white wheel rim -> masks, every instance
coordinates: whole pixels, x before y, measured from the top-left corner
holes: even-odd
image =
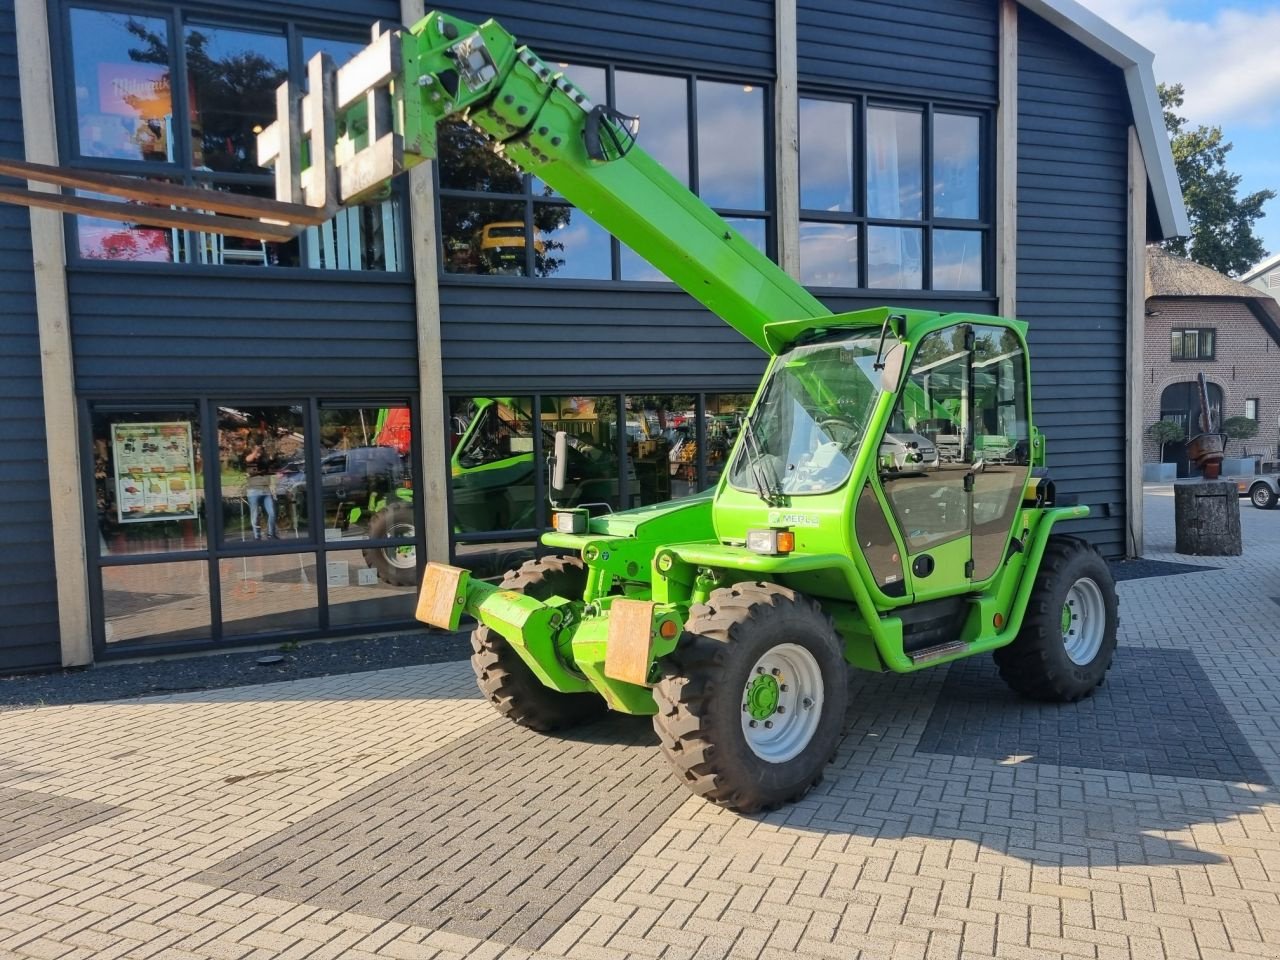
[[[1268,504],[1270,497],[1270,493],[1264,486],[1259,486],[1253,491],[1252,499],[1255,506],[1264,507]]]
[[[784,763],[798,756],[812,740],[821,718],[824,696],[824,686],[821,668],[812,653],[800,645],[785,642],[767,651],[750,670],[742,695],[742,728],[748,746],[757,757],[771,763]]]
[[[1063,611],[1063,642],[1069,659],[1078,666],[1086,666],[1094,660],[1100,650],[1106,629],[1106,609],[1102,588],[1091,578],[1081,578],[1074,583],[1067,595]]]
[[[412,545],[404,545],[385,548],[384,554],[392,567],[399,569],[416,569],[416,548]],[[391,526],[386,535],[390,537],[412,538],[415,534],[415,529],[413,523],[396,523]]]

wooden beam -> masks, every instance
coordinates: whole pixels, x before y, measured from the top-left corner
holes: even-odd
[[[778,263],[787,274],[796,279],[800,277],[799,232],[799,174],[797,56],[797,25],[796,0],[777,0],[775,8],[776,82],[774,92],[776,189],[778,249]]]
[[[63,666],[87,665],[93,662],[83,488],[85,478],[81,470],[69,303],[65,275],[63,220],[59,214],[39,208],[30,210],[33,263],[49,489],[49,503],[61,657]],[[18,72],[25,154],[29,161],[57,165],[58,157],[46,0],[26,0],[15,5]]]
[[[1126,506],[1126,554],[1131,557],[1141,556],[1144,546],[1143,441],[1144,437],[1144,355],[1147,258],[1146,254],[1148,177],[1147,169],[1136,129],[1131,126],[1128,133],[1128,229],[1126,337]]]
[[[447,408],[443,381],[441,317],[438,283],[440,246],[437,232],[433,161],[424,161],[408,171],[409,215],[409,238],[414,275],[419,371],[419,404],[421,423],[422,476],[423,504],[426,522],[425,550],[428,561],[449,562],[452,534],[449,514],[450,454],[447,431]],[[424,0],[400,0],[401,22],[413,24],[426,16]]]
[[[0,187],[0,201],[117,221],[192,230],[276,242],[288,241],[297,235],[298,229],[294,227],[214,214],[202,214],[184,210],[143,204],[128,204],[26,189]]]
[[[371,44],[338,69],[335,82],[336,94],[336,109],[340,112],[369,91],[385,86],[398,76],[401,69],[401,57],[400,36],[399,32],[383,32],[378,35]]]
[[[307,205],[277,201],[265,198],[142,178],[35,163],[0,157],[0,175],[121,197],[143,203],[174,205],[256,219],[270,217],[282,223],[316,225],[325,221],[322,214]]]
[[[1009,317],[1017,316],[1017,211],[1018,67],[1018,0],[1000,0],[999,22],[998,66],[999,102],[996,119],[996,287],[999,314]]]

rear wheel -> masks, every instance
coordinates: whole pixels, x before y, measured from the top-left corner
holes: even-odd
[[[1276,494],[1266,482],[1258,482],[1250,489],[1250,500],[1257,509],[1271,509],[1276,506],[1277,498]]]
[[[1032,699],[1070,703],[1090,695],[1101,684],[1112,661],[1117,641],[1118,605],[1113,579],[1106,561],[1091,546],[1074,538],[1052,537],[1043,555],[1021,630],[1014,642],[994,652],[1001,677],[1012,689]]]
[[[742,583],[714,591],[706,604],[694,607],[676,650],[662,662],[663,676],[653,692],[659,709],[653,723],[665,754],[689,789],[708,800],[740,813],[753,813],[802,798],[820,779],[839,742],[847,703],[847,670],[836,628],[813,599],[772,583]]]
[[[416,547],[412,544],[364,550],[366,564],[377,571],[379,579],[389,584],[400,586],[413,586],[417,581]],[[369,527],[369,539],[398,538],[413,538],[416,534],[412,505],[404,501],[395,500],[374,515]]]
[[[607,710],[605,700],[595,693],[565,694],[546,687],[504,638],[490,627],[480,623],[471,634],[472,664],[480,690],[500,713],[520,725],[543,732],[578,724],[602,716]],[[567,557],[543,557],[530,560],[505,575],[501,585],[502,589],[520,592],[539,600],[556,596],[579,600],[584,593],[587,571],[579,559]]]

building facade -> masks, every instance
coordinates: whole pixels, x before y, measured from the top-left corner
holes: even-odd
[[[1144,423],[1148,426],[1158,420],[1175,420],[1189,437],[1197,433],[1202,405],[1197,376],[1203,371],[1214,424],[1242,416],[1256,422],[1256,433],[1252,438],[1228,440],[1226,457],[1253,459],[1273,470],[1280,459],[1280,304],[1255,288],[1226,277],[1209,268],[1154,248],[1148,251],[1144,393]],[[1144,433],[1144,462],[1177,464],[1178,477],[1190,475],[1184,442],[1157,443]]]
[[[39,668],[151,652],[391,629],[410,623],[419,565],[429,556],[492,572],[531,550],[547,520],[542,462],[550,430],[573,435],[583,499],[622,508],[665,500],[715,483],[765,363],[760,352],[534,178],[508,170],[460,126],[441,129],[441,155],[375,200],[280,245],[2,207],[6,397],[0,465],[17,498],[0,539],[0,668]],[[1146,52],[1070,0],[756,0],[692,5],[635,0],[607,5],[466,0],[446,9],[476,21],[492,15],[601,102],[643,118],[641,143],[690,188],[837,312],[882,303],[1019,316],[1030,324],[1035,413],[1058,485],[1095,509],[1076,529],[1114,556],[1140,547],[1140,394],[1127,370],[1141,363],[1144,242],[1186,231]],[[254,136],[274,115],[274,88],[323,48],[340,63],[365,43],[372,20],[413,21],[423,12],[416,4],[217,0],[125,4],[102,0],[0,0],[0,65],[12,81],[0,97],[0,151],[13,156],[250,194],[271,192],[271,174],[255,164]]]
[[[1240,277],[1241,282],[1246,283],[1280,302],[1280,253],[1262,261]]]

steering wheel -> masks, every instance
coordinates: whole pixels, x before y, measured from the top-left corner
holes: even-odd
[[[829,417],[818,422],[819,427],[844,449],[861,440],[862,434],[861,428],[850,420],[838,417]],[[842,440],[839,433],[844,432],[845,436]]]

